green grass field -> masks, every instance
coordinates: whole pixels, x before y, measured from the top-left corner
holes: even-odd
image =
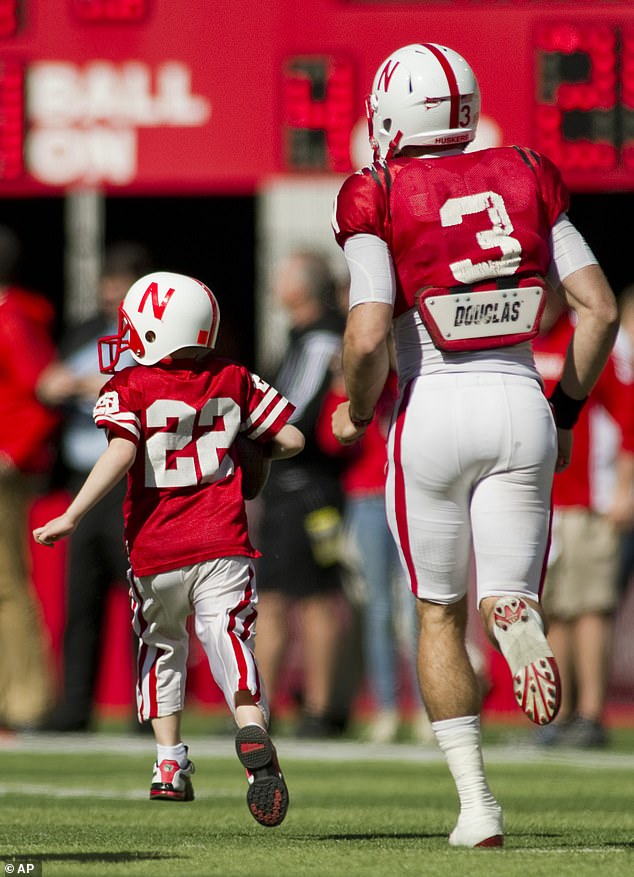
[[[104,734],[0,740],[0,872],[8,861],[41,863],[43,876],[128,877],[183,875],[237,877],[397,877],[403,875],[466,877],[631,877],[634,873],[634,733],[621,732],[606,752],[541,752],[504,729],[485,744],[490,786],[505,808],[506,844],[503,850],[460,850],[449,848],[446,840],[457,815],[456,793],[434,746],[395,745],[375,748],[355,742],[303,743],[280,736],[278,746],[291,795],[291,807],[283,826],[266,830],[253,821],[245,806],[246,783],[229,736],[190,736],[191,753],[196,763],[196,801],[189,804],[153,803],[147,799],[154,749],[150,738]]]

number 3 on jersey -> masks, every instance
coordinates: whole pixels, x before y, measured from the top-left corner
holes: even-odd
[[[470,258],[451,263],[449,267],[458,282],[468,284],[498,276],[507,276],[516,273],[521,261],[522,249],[520,242],[510,234],[514,229],[502,197],[491,190],[466,196],[448,199],[439,210],[442,227],[449,227],[461,224],[464,216],[486,212],[490,226],[476,233],[477,244],[485,251],[497,247],[503,252],[496,259],[484,260],[474,263]]]
[[[238,432],[240,421],[240,409],[232,398],[214,398],[207,401],[200,410],[180,400],[156,400],[147,408],[147,428],[161,430],[150,435],[146,443],[146,463],[145,482],[147,487],[167,488],[193,486],[199,483],[218,481],[233,472],[233,462],[228,455],[220,452],[229,448]],[[218,418],[222,418],[222,428],[218,428]]]

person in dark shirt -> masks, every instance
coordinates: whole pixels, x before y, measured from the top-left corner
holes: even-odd
[[[341,596],[342,578],[339,543],[343,497],[340,482],[340,461],[321,451],[314,434],[324,397],[331,383],[332,366],[340,357],[343,322],[336,307],[335,280],[327,260],[320,253],[307,250],[294,252],[279,263],[274,285],[274,298],[287,314],[290,325],[288,345],[273,383],[297,407],[290,421],[305,434],[306,442],[302,456],[274,470],[262,495],[258,547],[263,555],[258,562],[259,601],[256,655],[272,701],[276,693],[292,641],[289,619],[297,614],[303,660],[303,714],[297,729],[298,736],[327,736],[335,731],[331,711],[334,678],[342,627]]]

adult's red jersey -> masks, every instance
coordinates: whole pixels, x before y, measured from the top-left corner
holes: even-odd
[[[359,234],[376,235],[387,243],[395,266],[396,296],[394,315],[398,316],[414,306],[416,294],[423,287],[452,288],[504,276],[546,274],[551,261],[549,245],[550,231],[558,216],[568,209],[569,196],[556,167],[545,156],[523,147],[501,147],[448,156],[425,158],[400,158],[376,163],[347,178],[337,197],[333,222],[336,239],[342,248],[349,237]]]
[[[128,488],[124,505],[125,537],[133,571],[137,576],[153,574],[224,556],[258,556],[248,537],[246,511],[241,489],[242,473],[233,443],[239,433],[258,442],[268,442],[281,430],[295,407],[273,387],[241,365],[212,355],[200,361],[183,360],[149,366],[134,366],[117,373],[104,386],[94,412],[95,423],[110,434],[133,441],[137,447],[136,459],[128,475]]]

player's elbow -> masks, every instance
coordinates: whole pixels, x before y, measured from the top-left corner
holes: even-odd
[[[618,303],[609,282],[600,266],[593,264],[581,268],[568,277],[563,284],[567,296],[572,296],[567,300],[576,312],[580,323],[584,322],[594,330],[605,336],[616,336],[619,323]]]
[[[366,303],[355,306],[349,313],[344,337],[344,348],[360,360],[370,358],[385,347],[386,341],[390,331],[392,316],[392,307],[381,303]]]
[[[578,313],[579,320],[582,321],[585,319],[588,325],[596,335],[600,336],[614,343],[616,338],[619,326],[619,319],[618,306],[614,295],[604,295],[597,298],[585,314]]]
[[[302,451],[305,445],[305,436],[299,429],[290,424],[289,425],[284,437],[284,444],[286,452],[286,456],[294,456]]]
[[[619,327],[619,317],[618,304],[615,297],[611,297],[609,301],[605,303],[602,309],[601,318],[608,332],[610,332],[615,338]]]
[[[383,327],[379,324],[374,323],[364,327],[357,325],[348,326],[345,333],[344,340],[344,350],[349,354],[360,360],[364,360],[372,358],[377,352],[385,347],[386,341],[386,333]]]
[[[286,424],[275,437],[272,443],[272,459],[285,459],[297,455],[304,449],[305,443],[305,438],[303,433],[297,428],[291,424]]]

